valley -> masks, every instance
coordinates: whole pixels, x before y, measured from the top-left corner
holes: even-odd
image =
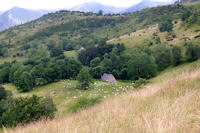
[[[160,2],[150,3],[153,5],[148,7],[144,0],[141,2],[127,9],[123,13],[115,14],[114,13],[123,11],[124,9],[107,6],[94,2],[84,4],[74,7],[74,11],[62,10],[40,16],[36,19],[20,25],[12,27],[0,32],[0,132],[7,133],[36,133],[94,132],[127,132],[178,133],[194,133],[199,132],[200,128],[200,17],[200,1],[180,1],[170,5]],[[110,75],[113,79],[104,82],[102,76],[105,74]],[[102,12],[99,8],[107,12]]]

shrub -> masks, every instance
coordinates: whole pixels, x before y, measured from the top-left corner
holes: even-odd
[[[85,109],[94,105],[100,102],[100,97],[93,98],[81,97],[76,101],[76,102],[70,105],[68,111],[72,113],[75,113],[81,110],[81,109]]]
[[[54,117],[54,113],[56,110],[56,108],[54,104],[53,103],[52,99],[48,98],[43,98],[33,95],[32,97],[28,97],[22,98],[23,97],[11,99],[10,98],[7,102],[7,106],[5,106],[2,114],[0,114],[1,115],[0,120],[0,127],[3,125],[7,127],[17,126],[18,124],[22,124],[22,125],[30,122],[39,120],[39,119],[43,118],[47,119],[48,118],[52,118]]]
[[[136,81],[135,82],[133,86],[133,87],[138,88],[142,86],[147,84],[148,83],[150,82],[145,79],[141,78]]]

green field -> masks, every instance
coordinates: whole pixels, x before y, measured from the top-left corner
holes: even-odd
[[[128,91],[133,90],[132,83],[127,81],[128,82],[123,82],[119,81],[117,84],[109,83],[101,81],[95,81],[94,83],[89,90],[81,90],[75,89],[76,87],[77,81],[73,80],[64,80],[57,82],[53,83],[37,88],[30,92],[25,93],[21,93],[17,91],[16,87],[10,84],[5,84],[4,87],[8,90],[12,92],[15,97],[24,96],[30,96],[34,94],[39,96],[48,97],[52,97],[53,100],[58,110],[56,114],[56,116],[62,116],[67,114],[68,112],[68,106],[72,103],[77,99],[84,96],[89,97],[101,97],[101,100],[107,99],[111,97],[117,96],[124,93],[128,93]]]

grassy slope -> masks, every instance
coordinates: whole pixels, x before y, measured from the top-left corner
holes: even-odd
[[[108,43],[124,43],[127,48],[133,48],[137,46],[139,46],[146,45],[148,41],[151,41],[155,43],[155,41],[153,38],[153,34],[156,33],[161,40],[161,43],[166,43],[174,45],[180,45],[185,43],[183,38],[185,38],[186,37],[195,42],[200,43],[200,39],[194,39],[194,37],[200,34],[200,30],[199,32],[195,32],[195,30],[200,29],[200,26],[196,25],[194,25],[190,28],[188,29],[185,27],[179,22],[180,23],[175,24],[173,30],[176,36],[172,41],[168,41],[167,42],[166,37],[168,34],[167,32],[160,32],[158,28],[158,25],[154,25],[149,27],[149,28],[139,30],[135,32],[121,36],[118,38],[114,38],[108,41]]]
[[[48,97],[49,96],[53,98],[54,103],[55,103],[58,110],[56,114],[56,116],[63,116],[67,114],[68,114],[68,105],[74,102],[78,98],[83,96],[90,97],[101,97],[102,99],[103,100],[107,98],[119,95],[123,93],[127,93],[128,91],[133,89],[132,84],[133,83],[119,82],[116,84],[112,84],[100,81],[95,81],[94,85],[91,88],[91,90],[85,90],[87,91],[81,90],[77,90],[75,89],[77,82],[78,81],[70,80],[64,80],[62,81],[50,84],[37,88],[30,92],[24,93],[19,93],[15,87],[13,85],[9,84],[4,85],[5,88],[13,93],[13,95],[17,97],[20,96],[30,96],[34,94],[40,96]]]
[[[193,63],[182,65],[176,68],[171,68],[162,73],[157,77],[153,79],[151,84],[138,91],[133,91],[127,94],[124,94],[114,98],[111,98],[101,104],[87,110],[84,110],[76,114],[62,118],[52,120],[44,121],[40,121],[36,123],[28,125],[24,127],[18,127],[14,129],[5,129],[4,132],[18,133],[53,132],[57,132],[61,133],[68,132],[133,132],[152,133],[156,132],[165,133],[180,133],[199,132],[200,126],[200,66],[200,61],[198,61]]]

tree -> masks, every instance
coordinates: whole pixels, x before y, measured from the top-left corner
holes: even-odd
[[[154,48],[154,56],[156,60],[156,64],[157,64],[160,70],[162,70],[169,66],[171,62],[170,51],[171,50],[164,45],[159,45],[155,47]]]
[[[136,80],[138,80],[140,78],[144,78],[148,79],[155,76],[157,72],[157,65],[155,63],[155,59],[151,56],[148,55],[144,53],[143,53],[141,54],[140,54],[131,60],[130,60],[128,64],[128,68],[127,70],[129,79]]]
[[[198,45],[190,43],[190,44],[187,45],[186,51],[187,61],[190,62],[197,60],[200,56],[200,47]]]
[[[175,45],[172,49],[172,61],[174,66],[175,64],[175,66],[180,64],[181,62],[181,57],[182,59],[181,53],[182,55],[182,49],[180,47],[176,46]]]
[[[4,68],[0,70],[0,83],[8,83],[9,81],[9,79],[10,67],[7,66],[5,67]]]
[[[101,78],[102,74],[105,72],[104,67],[103,67],[99,65],[99,66],[93,68],[92,67],[90,71],[92,76],[93,76],[93,78],[97,79]]]
[[[63,55],[63,51],[59,48],[55,47],[51,49],[50,54],[51,57],[56,57],[62,55]]]
[[[98,16],[102,16],[103,15],[103,11],[101,10],[99,10],[98,15]]]
[[[18,82],[18,86],[17,86],[19,90],[24,91],[22,92],[26,92],[32,89],[34,85],[34,80],[32,76],[29,72],[23,72],[21,76],[19,78]]]
[[[96,67],[100,64],[101,60],[99,57],[94,58],[96,59],[91,60],[90,65],[90,67]]]
[[[81,89],[85,89],[83,90],[89,89],[87,88],[91,85],[89,84],[92,83],[92,77],[89,72],[89,69],[87,67],[83,67],[79,73],[77,77],[78,83],[79,81],[79,85],[78,88]]]

